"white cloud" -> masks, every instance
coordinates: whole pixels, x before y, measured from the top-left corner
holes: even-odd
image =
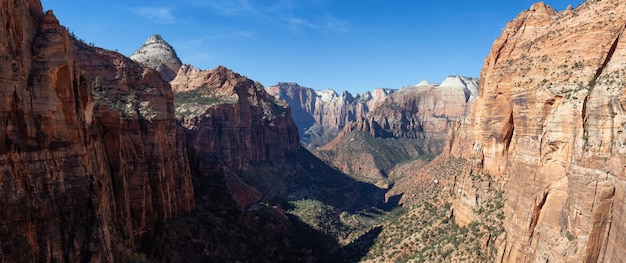
[[[321,16],[314,17],[310,19],[299,17],[283,17],[282,20],[288,23],[291,28],[296,29],[306,28],[326,33],[332,33],[330,32],[340,33],[344,33],[349,32],[347,22],[336,18],[329,15]]]
[[[326,9],[324,0],[272,0],[266,1],[244,0],[186,0],[187,3],[196,7],[205,8],[210,11],[222,16],[230,16],[260,18],[266,21],[275,20],[283,23],[292,29],[297,30],[309,29],[326,33],[345,33],[350,31],[347,22],[330,14]],[[295,15],[298,13],[307,13],[307,16]]]
[[[155,7],[141,7],[134,10],[136,14],[150,20],[155,23],[162,24],[170,24],[174,22],[175,18],[172,13],[171,8]]]
[[[340,33],[344,33],[349,32],[348,25],[349,24],[345,21],[328,15],[321,17],[320,22],[322,26],[322,28],[324,28],[329,31],[339,32]]]
[[[248,0],[207,0],[190,0],[188,2],[195,6],[204,7],[208,7],[213,11],[221,15],[228,16],[235,16],[250,15],[250,14],[262,16],[262,14],[253,3],[252,1]]]
[[[241,39],[253,41],[260,42],[259,38],[257,37],[257,33],[253,31],[247,31],[227,30],[229,31],[216,32],[215,34],[207,35],[194,39],[189,41],[189,44],[194,45],[203,45],[207,42],[214,41],[224,41],[241,40]]]

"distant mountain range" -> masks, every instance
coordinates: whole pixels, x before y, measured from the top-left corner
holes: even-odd
[[[417,138],[424,128],[418,123],[423,123],[422,119],[426,118],[426,122],[437,122],[442,117],[450,120],[457,119],[465,114],[465,104],[477,97],[478,87],[478,80],[474,78],[457,76],[450,76],[441,83],[433,85],[426,81],[399,89],[386,89],[380,88],[360,94],[354,95],[347,91],[339,93],[333,89],[317,90],[301,86],[293,82],[280,82],[275,85],[265,88],[269,93],[288,102],[292,109],[293,115],[303,144],[310,149],[315,149],[326,144],[335,138],[345,127],[357,122],[361,122],[365,119],[371,119],[381,125],[381,133],[390,133],[397,137],[408,138]],[[393,114],[405,117],[396,120],[390,125],[390,120],[386,118],[391,111],[398,111]],[[445,133],[445,128],[437,127],[437,131]],[[437,121],[427,116],[440,116]],[[419,115],[420,120],[415,123]]]

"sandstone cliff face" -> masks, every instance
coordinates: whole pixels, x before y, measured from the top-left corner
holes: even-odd
[[[275,96],[288,102],[292,110],[295,121],[298,127],[301,138],[307,148],[314,149],[327,143],[337,136],[347,123],[354,121],[364,116],[383,102],[385,98],[396,90],[379,88],[371,92],[367,92],[361,95],[354,96],[345,90],[340,96],[336,91],[330,89],[324,90],[314,90],[310,88],[302,87],[296,83],[286,82],[281,82],[276,85],[267,88],[267,92]]]
[[[435,140],[441,142],[445,139],[448,123],[458,120],[466,115],[469,103],[476,97],[478,86],[478,81],[472,78],[456,76],[446,78],[440,85],[431,85],[424,83],[403,88],[389,97],[374,111],[369,114],[370,122],[375,123],[394,137]],[[433,146],[432,152],[440,152],[443,147],[442,146]]]
[[[433,85],[425,81],[413,86],[406,87],[395,92],[382,101],[375,109],[347,124],[335,139],[317,150],[316,154],[344,172],[366,182],[376,182],[378,186],[385,187],[394,179],[388,178],[389,173],[396,165],[417,159],[428,160],[442,151],[449,124],[462,118],[467,114],[470,105],[477,95],[478,87],[478,79],[456,76],[451,76],[439,85]]]
[[[44,14],[38,1],[0,1],[0,21],[5,26],[0,29],[0,52],[5,55],[0,58],[0,96],[4,102],[0,108],[0,209],[0,260],[11,262],[54,261],[72,262],[79,261],[110,262],[133,247],[140,236],[155,224],[194,207],[191,179],[185,149],[176,139],[180,133],[176,128],[172,100],[172,91],[156,72],[145,69],[120,54],[87,46],[72,39],[51,12]]]
[[[376,183],[381,187],[388,185],[387,173],[399,162],[405,162],[420,157],[428,158],[430,154],[438,153],[442,151],[449,123],[458,120],[467,114],[468,106],[478,95],[478,82],[475,78],[452,76],[436,86],[426,82],[398,90],[380,89],[355,96],[345,91],[340,95],[333,90],[318,90],[302,87],[295,83],[282,82],[266,89],[269,93],[288,102],[292,109],[303,142],[309,149],[316,150],[316,154],[344,172],[366,182]],[[362,134],[368,134],[373,138],[364,138]]]
[[[162,77],[167,81],[173,80],[182,64],[175,51],[171,45],[162,39],[161,35],[155,34],[149,38],[143,45],[130,56],[131,59],[149,68],[151,68],[161,73]]]
[[[626,54],[626,39],[623,34],[626,23],[626,3],[619,1],[587,1],[576,9],[557,12],[542,3],[536,4],[509,23],[495,42],[482,70],[480,94],[470,116],[450,133],[446,154],[473,160],[473,169],[487,173],[505,182],[505,220],[506,240],[501,249],[501,260],[508,262],[622,262],[626,260],[625,216],[626,171],[626,89],[624,85]],[[457,200],[454,211],[471,211],[472,202],[462,202],[463,198],[470,199],[476,194],[466,192],[469,180],[461,179],[456,188]]]
[[[287,102],[292,110],[292,115],[297,126],[301,137],[305,135],[309,129],[316,124],[316,120],[314,116],[317,96],[316,91],[310,88],[302,87],[296,83],[286,82],[281,82],[276,85],[269,87],[266,89],[268,93]],[[304,140],[306,139],[302,138],[300,139]]]
[[[172,87],[176,92],[177,111],[188,133],[192,162],[199,170],[200,176],[208,176],[212,174],[223,173],[221,169],[227,169],[235,171],[249,169],[252,163],[278,161],[284,161],[287,155],[300,149],[298,132],[291,116],[290,108],[286,102],[277,99],[267,93],[262,85],[221,66],[211,70],[201,70],[185,65],[179,71],[178,75],[172,82]],[[250,204],[259,198],[263,187],[253,187],[267,184],[272,180],[258,177],[251,180],[262,181],[251,185],[240,181],[239,175],[226,173],[228,185],[231,189],[235,199],[242,205]]]

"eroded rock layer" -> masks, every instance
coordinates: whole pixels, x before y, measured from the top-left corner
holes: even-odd
[[[302,141],[305,146],[310,149],[314,149],[322,146],[335,138],[338,134],[348,123],[353,122],[365,116],[383,102],[385,98],[392,94],[396,90],[379,88],[371,92],[367,92],[355,96],[345,90],[340,96],[336,91],[331,89],[321,90],[316,90],[304,87],[292,82],[279,82],[278,84],[267,88],[267,92],[275,96],[288,102],[292,109],[294,120],[296,123]]]
[[[0,31],[0,82],[0,113],[0,255],[1,261],[16,262],[88,262],[110,262],[116,260],[135,246],[138,238],[155,224],[194,207],[193,192],[184,144],[177,144],[177,137],[181,134],[176,125],[170,87],[156,72],[144,68],[118,53],[91,47],[72,38],[50,11],[44,14],[39,1],[4,1],[0,2],[0,23],[4,25]]]
[[[406,138],[432,140],[438,142],[433,144],[432,149],[428,149],[429,152],[440,152],[443,148],[443,144],[448,128],[448,123],[459,120],[467,114],[468,106],[476,96],[479,82],[474,78],[451,76],[439,85],[432,85],[421,83],[417,85],[406,87],[391,95],[378,107],[368,115],[369,125],[364,126],[366,132],[375,133],[385,133],[397,138]],[[377,132],[374,126],[379,127]]]
[[[489,174],[505,182],[505,216],[504,223],[507,236],[501,250],[503,262],[622,262],[626,260],[625,216],[626,206],[626,90],[624,80],[626,76],[626,1],[587,1],[579,7],[559,12],[542,3],[537,3],[509,23],[494,44],[481,72],[480,95],[470,116],[449,135],[449,148],[444,152],[452,156],[468,158],[474,162],[474,170]],[[455,205],[455,211],[466,211],[471,214],[472,202],[461,201],[473,199],[473,194],[464,191],[467,180],[461,179],[457,188],[458,201]]]
[[[391,180],[388,176],[390,172],[396,165],[417,159],[428,160],[442,151],[450,123],[457,121],[466,116],[469,107],[477,95],[478,87],[478,80],[473,78],[455,76],[451,76],[437,86],[424,81],[416,85],[405,87],[388,96],[375,108],[364,116],[359,117],[345,125],[337,137],[327,144],[316,150],[316,154],[344,172],[366,182],[375,182],[382,187],[386,187]]]
[[[287,155],[296,153],[300,148],[298,132],[291,116],[291,112],[287,103],[268,94],[262,85],[221,66],[211,70],[201,70],[185,64],[171,83],[177,97],[177,112],[188,132],[192,163],[198,167],[201,176],[220,173],[220,169],[243,170],[249,169],[251,163],[278,161],[283,161]],[[261,197],[260,192],[239,181],[238,177],[233,175],[230,186],[235,199],[242,205],[249,204]],[[267,185],[271,180],[257,177],[258,182],[256,186]]]

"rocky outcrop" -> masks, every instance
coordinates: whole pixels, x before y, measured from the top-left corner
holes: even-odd
[[[378,185],[384,187],[398,178],[388,178],[389,173],[400,163],[404,163],[417,159],[428,160],[441,152],[444,147],[445,138],[450,124],[464,117],[467,113],[470,105],[477,95],[478,87],[478,79],[456,76],[451,76],[439,85],[433,85],[424,80],[418,84],[401,89],[390,95],[385,99],[372,111],[347,124],[335,139],[317,150],[316,154],[334,166],[360,180],[368,182],[374,182]]]
[[[292,110],[294,118],[299,129],[299,133],[302,141],[307,148],[314,149],[323,145],[334,139],[347,123],[355,121],[365,116],[383,102],[385,98],[396,90],[378,88],[371,92],[366,92],[362,95],[358,94],[354,96],[350,93],[345,91],[340,95],[335,91],[331,89],[323,90],[314,90],[310,88],[302,87],[296,83],[290,82],[279,82],[278,84],[267,88],[267,92],[275,96],[288,102]]]
[[[368,121],[362,121],[355,123],[350,123],[334,140],[315,151],[315,154],[335,167],[358,180],[374,184],[381,188],[387,188],[392,181],[388,177],[390,171],[398,164],[421,157],[428,158],[429,156],[422,150],[423,146],[420,141],[407,138],[394,138],[384,134],[373,134],[362,131],[358,129],[367,129],[373,131],[381,131],[376,127],[370,128]]]
[[[160,72],[162,76],[166,81],[170,81],[174,79],[179,69],[182,65],[182,63],[172,46],[164,40],[158,33],[148,38],[148,39],[145,43],[130,56],[131,59],[149,68],[155,69],[156,71]]]
[[[284,100],[289,104],[292,111],[292,114],[302,140],[306,140],[303,137],[311,127],[317,123],[314,114],[316,105],[317,93],[313,89],[300,86],[296,83],[288,82],[279,82],[277,85],[266,88],[268,93],[276,97]]]
[[[578,7],[559,12],[542,3],[536,4],[509,23],[495,42],[482,70],[479,97],[468,118],[450,133],[445,155],[468,158],[473,161],[473,170],[488,174],[505,182],[504,224],[507,235],[501,249],[501,262],[623,262],[626,251],[624,208],[626,192],[626,95],[623,80],[626,75],[623,65],[626,61],[626,39],[623,34],[626,23],[626,3],[610,1],[587,1]],[[465,194],[472,200],[472,194],[465,191],[468,180],[461,178],[456,189],[457,200],[461,200]],[[455,211],[471,211],[472,202],[460,202],[455,203]]]
[[[292,118],[289,106],[286,102],[277,99],[267,93],[262,85],[221,66],[211,70],[201,70],[188,66],[183,66],[172,83],[172,87],[176,92],[176,110],[188,132],[192,164],[198,167],[200,175],[205,176],[220,173],[222,168],[236,171],[250,169],[251,163],[282,161],[290,153],[297,152],[300,148],[298,132]],[[255,190],[255,186],[264,186],[271,181],[256,177],[257,184],[247,185],[235,174],[231,174],[228,184],[235,198],[241,206],[252,203],[260,198],[263,190]]]
[[[332,140],[348,123],[355,122],[357,127],[365,127],[362,122],[374,122],[385,130],[378,133],[388,133],[400,138],[422,138],[429,135],[423,135],[430,132],[438,133],[437,138],[441,141],[445,138],[446,126],[449,121],[455,121],[466,114],[467,104],[475,99],[478,93],[478,79],[459,76],[451,76],[438,85],[432,85],[426,81],[398,90],[380,88],[354,96],[345,90],[340,96],[335,90],[316,90],[299,86],[297,83],[281,82],[276,85],[266,88],[269,93],[288,102],[291,107],[303,141],[310,148],[316,148]],[[363,131],[369,133],[376,133],[372,131]]]
[[[0,225],[0,261],[15,262],[43,261],[48,262],[112,262],[136,246],[139,238],[156,224],[194,207],[193,192],[185,147],[176,140],[180,134],[176,127],[172,102],[173,96],[168,84],[161,79],[158,73],[144,68],[118,53],[92,47],[72,39],[50,11],[44,14],[39,1],[0,1],[0,21],[4,25],[0,31],[0,49],[4,55],[0,59],[0,98],[4,102],[0,109]]]
[[[374,123],[386,132],[395,137],[402,138],[425,139],[443,142],[447,129],[448,123],[458,120],[466,115],[469,103],[476,97],[478,88],[478,80],[472,78],[456,76],[450,76],[439,85],[430,85],[424,82],[414,86],[406,87],[393,94],[388,98],[375,110],[369,114],[370,122]],[[435,143],[431,152],[440,152],[443,147],[443,143]]]

